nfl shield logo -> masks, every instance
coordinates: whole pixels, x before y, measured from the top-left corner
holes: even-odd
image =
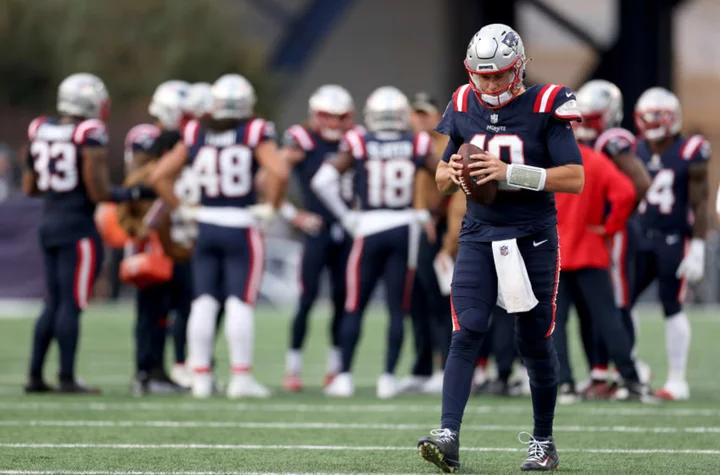
[[[497,113],[492,113],[490,117],[490,120],[492,124],[497,124],[499,117]]]
[[[500,252],[501,256],[507,256],[509,252],[508,246],[504,245],[500,247]]]

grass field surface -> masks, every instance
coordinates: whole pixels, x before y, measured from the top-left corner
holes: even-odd
[[[22,312],[0,319],[0,475],[63,474],[86,475],[159,475],[170,474],[203,475],[257,473],[435,473],[436,469],[420,460],[415,449],[416,439],[439,425],[439,396],[406,396],[383,402],[374,397],[374,383],[384,363],[386,317],[383,309],[374,309],[366,317],[355,369],[358,396],[348,400],[327,399],[321,394],[327,338],[327,309],[317,308],[308,341],[303,377],[308,388],[301,394],[284,394],[281,389],[290,310],[262,307],[257,310],[256,378],[275,389],[274,398],[261,401],[230,401],[220,396],[201,402],[185,396],[151,396],[140,399],[130,395],[129,384],[132,373],[132,310],[131,306],[93,306],[83,319],[78,374],[89,383],[100,385],[106,393],[99,397],[23,395],[21,389],[27,368],[34,315]],[[647,405],[628,403],[585,403],[557,408],[555,435],[561,458],[560,472],[590,474],[720,474],[720,316],[713,310],[689,310],[694,332],[688,377],[693,395],[690,402]],[[518,431],[532,431],[530,402],[527,398],[472,397],[463,424],[461,461],[463,473],[505,474],[518,472],[526,448],[517,441]],[[641,311],[639,355],[653,367],[655,385],[661,385],[665,376],[665,339],[663,322],[657,309],[647,308]],[[226,343],[221,334],[217,346],[220,379],[227,379]],[[408,338],[398,374],[405,375],[411,363],[412,341]],[[574,340],[576,377],[583,380],[584,367]],[[47,379],[53,381],[58,359],[53,351],[48,364]]]

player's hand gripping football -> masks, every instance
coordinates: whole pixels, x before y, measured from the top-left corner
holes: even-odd
[[[468,166],[472,169],[470,176],[478,177],[477,186],[480,186],[492,180],[503,181],[507,179],[507,170],[508,164],[487,152],[478,154],[474,154],[469,157],[475,161]]]
[[[450,156],[449,166],[447,169],[451,180],[456,186],[461,186],[460,179],[462,176],[462,171],[464,166],[462,162],[462,156],[458,154],[454,154]]]

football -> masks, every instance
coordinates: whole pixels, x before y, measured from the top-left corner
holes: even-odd
[[[462,157],[462,162],[464,166],[460,180],[462,189],[468,197],[477,203],[483,205],[491,205],[495,199],[498,189],[498,182],[494,180],[479,186],[476,184],[479,177],[473,177],[469,175],[472,170],[468,167],[474,160],[470,160],[470,156],[474,154],[483,153],[483,150],[476,146],[468,143],[462,144],[457,153]]]

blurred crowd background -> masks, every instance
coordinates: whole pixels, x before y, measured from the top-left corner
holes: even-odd
[[[85,71],[97,74],[106,82],[113,102],[110,124],[113,181],[119,184],[123,177],[123,138],[131,126],[148,120],[147,105],[155,86],[167,79],[211,82],[225,72],[245,74],[258,91],[257,113],[276,122],[278,130],[305,119],[309,94],[323,83],[338,83],[349,89],[360,108],[370,91],[381,85],[395,85],[409,96],[424,90],[443,107],[457,86],[467,81],[462,63],[469,38],[481,25],[498,21],[514,26],[523,37],[530,59],[528,84],[550,82],[576,88],[592,77],[614,81],[625,94],[625,126],[633,130],[632,108],[641,91],[656,84],[676,91],[683,105],[684,133],[702,133],[720,151],[720,57],[715,50],[720,41],[720,1],[716,0],[148,0],[99,1],[93,0],[2,0],[0,8],[0,300],[41,299],[43,291],[42,263],[35,231],[42,203],[20,195],[19,181],[27,124],[35,116],[54,113],[54,98],[59,81],[72,72]],[[300,245],[292,231],[279,222],[268,242],[269,260],[262,294],[269,300],[293,301]],[[704,304],[720,300],[720,248],[717,219],[711,219],[714,228],[708,241],[706,280],[694,288],[690,299]],[[115,280],[119,252],[107,260],[95,294],[101,299],[121,298],[129,293]],[[711,204],[715,200],[720,168],[716,159],[711,164]]]

